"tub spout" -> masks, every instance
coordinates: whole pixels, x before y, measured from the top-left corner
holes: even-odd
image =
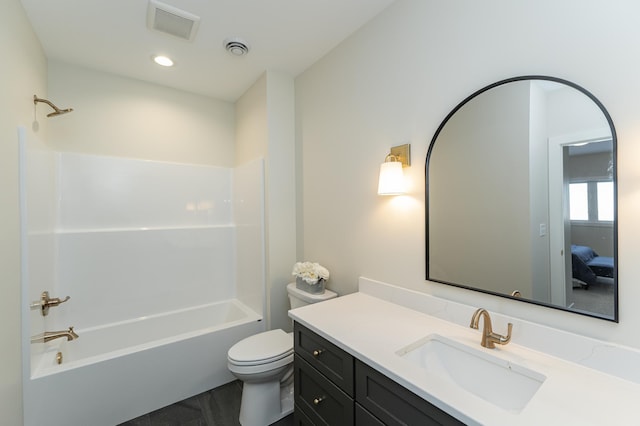
[[[79,338],[78,334],[74,332],[72,325],[68,330],[62,331],[44,332],[32,337],[31,339],[31,343],[48,342],[55,339],[59,338],[66,337],[68,341],[70,341]]]

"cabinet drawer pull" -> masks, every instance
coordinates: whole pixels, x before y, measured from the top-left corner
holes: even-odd
[[[324,396],[320,396],[313,399],[313,404],[315,405],[319,405],[322,401],[326,399],[326,396],[322,395]]]
[[[325,350],[323,349],[317,349],[313,351],[313,356],[316,357],[317,357],[322,354]]]

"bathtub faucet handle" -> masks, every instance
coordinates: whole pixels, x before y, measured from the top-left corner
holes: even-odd
[[[42,316],[48,315],[49,309],[50,307],[54,307],[59,305],[69,300],[71,296],[67,296],[63,299],[57,298],[49,298],[49,291],[44,291],[41,296],[41,300],[37,302],[32,303],[31,306],[32,309],[39,308],[41,309]]]

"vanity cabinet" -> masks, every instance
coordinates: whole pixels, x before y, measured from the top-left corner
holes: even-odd
[[[359,424],[368,425],[384,424],[389,425],[464,425],[464,424],[405,388],[366,364],[356,359],[355,377],[356,397],[356,402],[378,419],[380,423],[367,422]]]
[[[294,323],[294,346],[295,350],[294,367],[294,398],[295,402],[294,421],[295,425],[370,426],[395,425],[462,425],[462,423],[408,390],[302,325]]]
[[[354,425],[354,360],[352,356],[333,344],[300,324],[294,323],[294,376],[295,424],[306,425]]]

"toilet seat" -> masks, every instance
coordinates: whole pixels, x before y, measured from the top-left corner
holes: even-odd
[[[228,352],[228,363],[240,367],[245,367],[258,366],[268,364],[285,364],[292,361],[294,349],[293,348],[293,337],[291,333],[286,333],[280,329],[276,329],[254,335],[246,338],[240,341],[231,347]]]

